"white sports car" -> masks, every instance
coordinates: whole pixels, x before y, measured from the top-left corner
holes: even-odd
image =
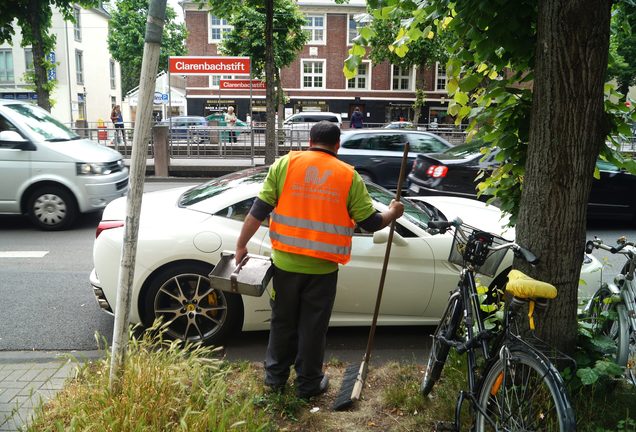
[[[194,187],[184,187],[144,194],[140,219],[135,271],[132,292],[131,321],[149,326],[157,316],[169,323],[168,332],[171,337],[214,344],[222,344],[234,330],[264,330],[269,328],[270,311],[268,289],[262,297],[242,296],[215,290],[210,287],[208,276],[223,250],[234,250],[243,221],[260,189],[266,174],[266,169],[256,168],[231,174]],[[426,230],[428,220],[459,217],[466,223],[508,238],[514,238],[514,230],[502,228],[506,223],[498,209],[475,200],[445,197],[418,197],[404,200],[406,214],[397,221],[378,323],[382,325],[432,325],[438,322],[448,298],[458,279],[458,268],[447,261],[453,238],[453,233],[430,235]],[[337,295],[331,319],[331,326],[348,326],[369,325],[372,318],[389,228],[372,234],[357,231],[354,237],[352,260],[339,271]],[[93,254],[95,267],[89,277],[99,305],[112,314],[115,303],[124,231],[126,199],[120,198],[107,205],[97,230]],[[593,292],[601,281],[601,263],[593,257],[587,255],[582,268],[582,278],[587,281],[580,288]],[[265,221],[247,246],[251,253],[269,255],[271,247]],[[368,188],[377,209],[385,209],[394,195],[379,186],[369,183]],[[503,284],[513,259],[510,254],[503,260],[494,279],[482,277],[481,284]]]

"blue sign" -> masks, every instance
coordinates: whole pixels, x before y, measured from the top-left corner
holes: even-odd
[[[20,100],[25,100],[29,99],[29,94],[27,93],[17,93],[16,96],[17,99]]]
[[[56,68],[55,68],[48,70],[48,80],[51,81],[52,81],[56,79]]]
[[[56,57],[55,52],[51,52],[47,55],[47,58],[51,63],[55,63],[56,59]]]
[[[55,65],[56,61],[56,57],[55,52],[50,52],[47,56],[48,61],[52,63],[53,65],[52,69],[48,71],[48,80],[51,81],[56,79],[56,67]]]
[[[168,94],[162,94],[162,101],[168,101]]]

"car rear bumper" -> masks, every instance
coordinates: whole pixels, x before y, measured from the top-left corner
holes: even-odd
[[[105,312],[111,315],[114,315],[111,307],[100,285],[99,278],[98,280],[96,272],[94,268],[89,277],[92,288],[97,302],[100,308]]]

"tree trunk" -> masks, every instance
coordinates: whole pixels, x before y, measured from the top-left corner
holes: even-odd
[[[273,40],[273,24],[274,0],[266,0],[265,46],[266,54],[265,74],[266,76],[266,129],[265,140],[266,144],[265,153],[265,164],[269,165],[274,162],[276,157],[275,140],[275,106],[276,102],[275,93],[275,70]]]
[[[276,72],[276,77],[277,99],[276,97],[277,105],[277,122],[276,126],[277,130],[277,145],[276,150],[277,154],[280,147],[284,146],[285,136],[285,132],[283,127],[284,113],[284,93],[280,75],[280,71],[277,67]]]
[[[29,0],[29,9],[34,12],[29,15],[29,21],[31,28],[31,32],[33,36],[32,49],[34,68],[34,81],[39,106],[50,112],[51,107],[49,91],[45,88],[48,81],[47,70],[43,62],[48,53],[44,53],[44,44],[42,36],[42,32],[48,31],[48,29],[44,29],[39,10],[41,6],[39,0]]]
[[[533,251],[542,260],[534,269],[520,259],[515,259],[515,266],[535,277],[553,283],[559,291],[558,298],[551,302],[548,312],[539,327],[542,336],[564,352],[572,352],[577,334],[577,290],[584,248],[588,197],[592,181],[595,162],[608,130],[604,115],[603,95],[604,79],[607,65],[610,23],[610,2],[606,0],[587,0],[575,2],[564,0],[540,0],[538,12],[537,43],[533,101],[525,176],[516,231],[518,242]]]
[[[424,106],[425,100],[425,89],[426,81],[423,68],[416,76],[416,83],[415,87],[416,93],[416,99],[413,106],[414,110],[413,124],[416,128],[419,123],[422,107]]]

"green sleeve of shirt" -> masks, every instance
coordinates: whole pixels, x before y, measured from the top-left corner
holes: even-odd
[[[347,205],[349,213],[353,220],[357,222],[361,222],[371,216],[376,211],[372,204],[372,200],[368,192],[364,182],[358,173],[355,170],[347,201]]]
[[[267,203],[275,207],[284,185],[289,161],[289,156],[287,155],[276,160],[270,167],[261,191],[259,193],[258,198]]]

